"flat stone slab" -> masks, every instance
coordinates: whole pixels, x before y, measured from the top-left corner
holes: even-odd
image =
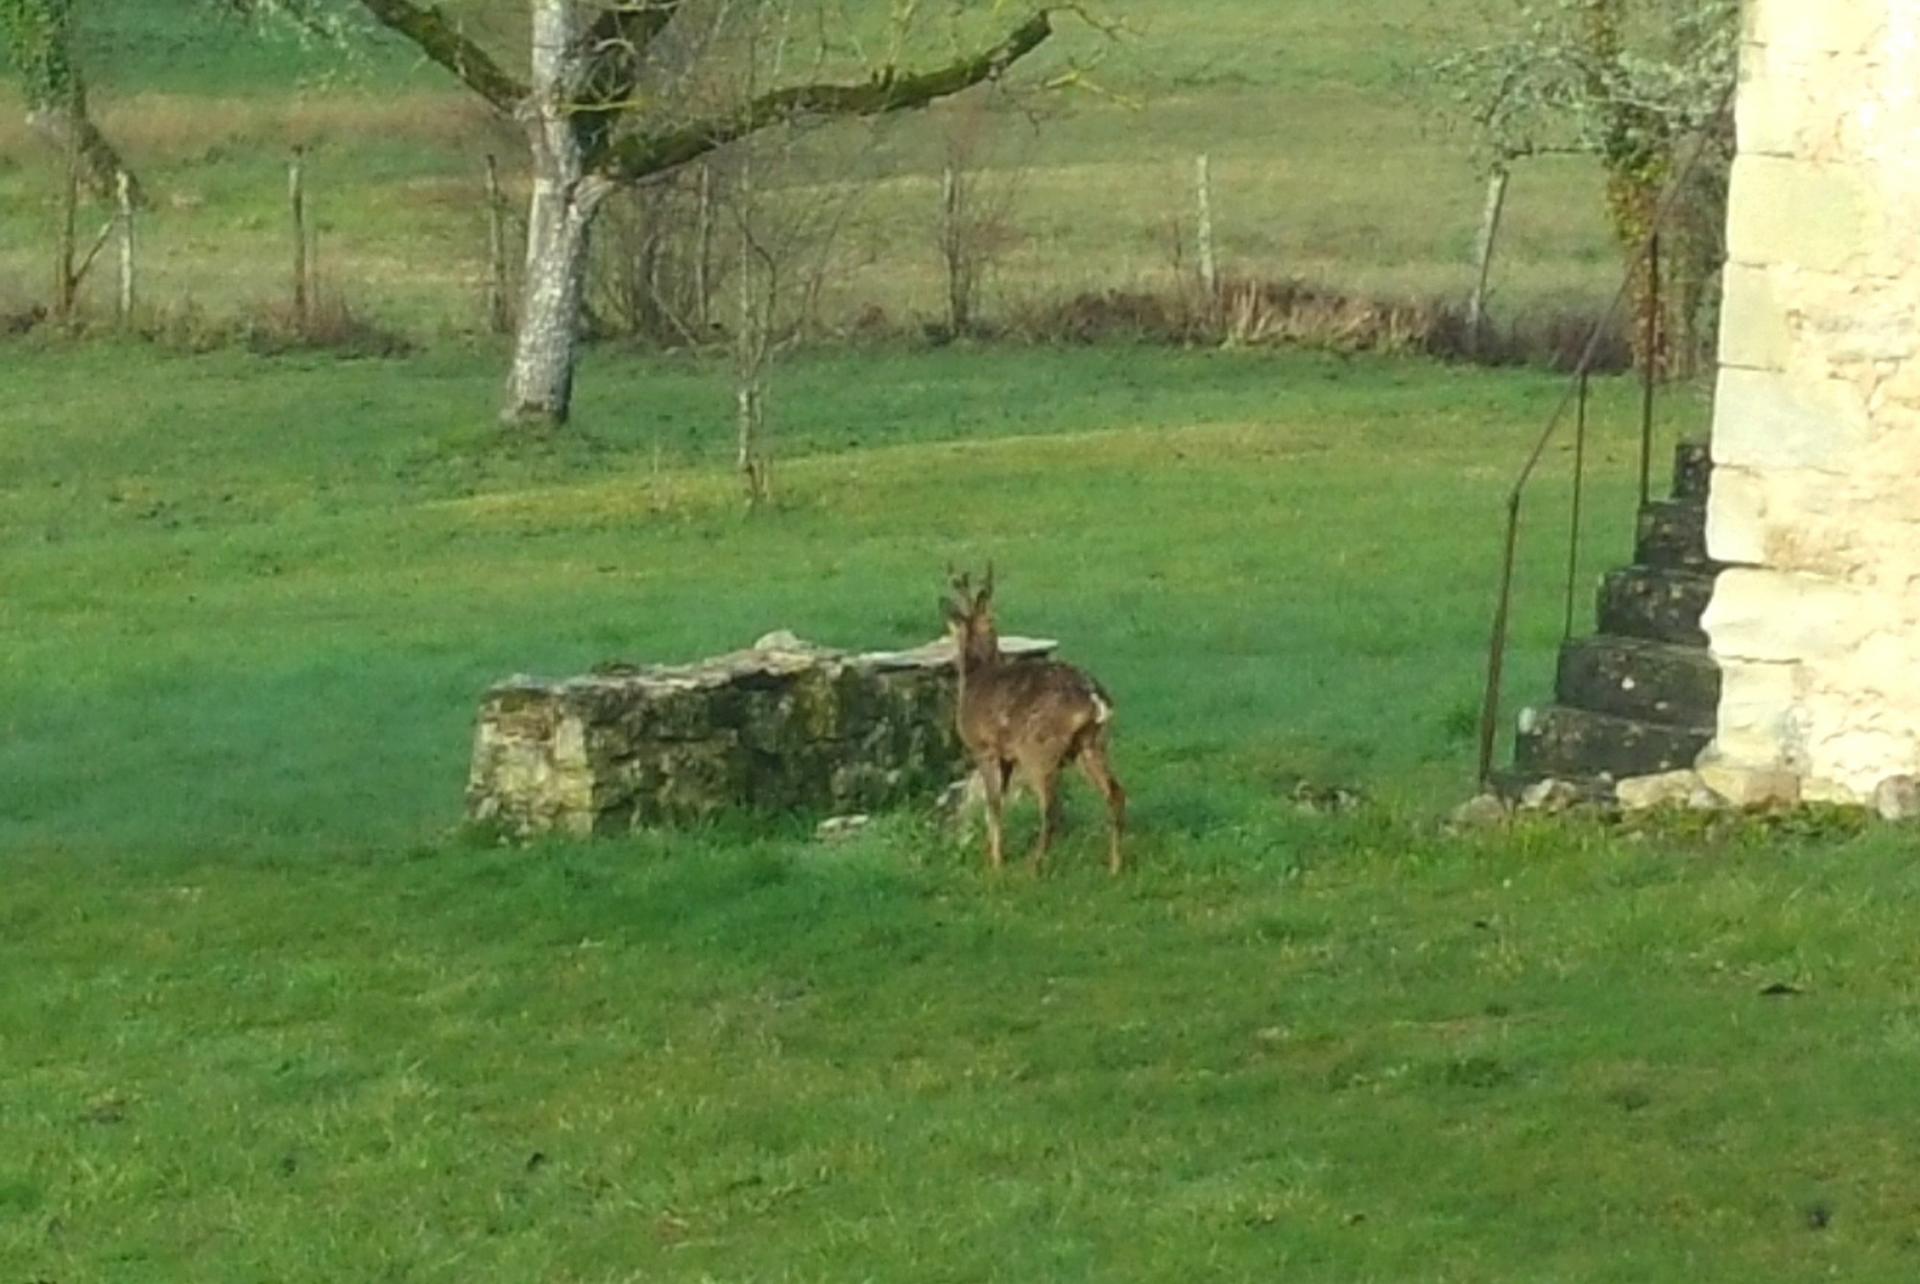
[[[1714,725],[1722,681],[1718,666],[1704,648],[1649,641],[1645,639],[1601,635],[1571,640],[1561,645],[1555,689],[1558,703],[1618,716],[1685,726]]]
[[[1658,773],[1689,767],[1714,734],[1712,725],[1691,727],[1668,725],[1556,705],[1522,711],[1516,743],[1516,768],[1534,779],[1546,777],[1577,781],[1603,776],[1614,779]]]
[[[516,675],[487,690],[477,720],[466,799],[468,818],[524,836],[553,832],[578,836],[624,832],[648,825],[698,820],[735,807],[768,812],[870,811],[918,798],[931,799],[966,769],[954,729],[955,670],[953,644],[945,639],[907,650],[850,652],[814,645],[778,632],[745,649],[689,665],[602,665],[592,673],[558,680]],[[1001,651],[1014,658],[1047,657],[1058,645],[1051,640],[1005,637]]]

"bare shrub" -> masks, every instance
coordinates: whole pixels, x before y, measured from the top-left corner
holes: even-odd
[[[713,338],[713,305],[731,257],[715,255],[715,212],[724,175],[717,165],[702,163],[610,197],[600,212],[589,305],[593,331],[603,335],[619,335],[662,347],[696,346]]]
[[[134,322],[134,333],[159,347],[172,351],[200,354],[238,345],[242,337],[242,326],[233,318],[217,318],[210,315],[193,298],[189,297],[175,303],[164,304],[137,312]]]
[[[1188,292],[1108,289],[1079,292],[1063,298],[1021,301],[1009,309],[1008,333],[1027,342],[1086,344],[1125,342],[1188,344],[1208,340],[1204,320],[1195,310]]]
[[[97,114],[101,127],[132,155],[169,161],[202,160],[256,148],[275,149],[294,141],[310,147],[365,138],[404,140],[437,150],[462,151],[472,147],[476,137],[504,134],[514,145],[522,142],[519,132],[481,104],[426,91],[391,94],[301,94],[282,99],[148,93],[132,94],[101,105]],[[9,117],[0,120],[0,150],[6,149],[21,132]]]
[[[1414,353],[1423,351],[1434,328],[1434,307],[1425,303],[1359,297],[1293,280],[1271,281],[1225,278],[1219,286],[1221,341],[1230,346],[1282,345],[1350,352]]]
[[[1534,309],[1502,323],[1483,321],[1478,343],[1474,342],[1465,304],[1359,296],[1300,280],[1229,278],[1221,281],[1217,302],[1184,279],[1169,289],[1084,291],[1062,298],[1027,302],[1011,310],[1008,335],[1027,342],[1086,344],[1120,342],[1247,347],[1286,347],[1339,352],[1420,355],[1493,365],[1535,365],[1557,370],[1574,369],[1600,316],[1591,306],[1570,304]],[[1631,346],[1624,326],[1616,324],[1603,331],[1593,367],[1597,372],[1616,372],[1630,368]]]
[[[47,309],[19,280],[10,276],[0,276],[0,337],[26,334],[47,318]]]
[[[991,87],[962,94],[943,115],[944,150],[941,195],[935,240],[944,272],[946,291],[945,327],[949,336],[959,337],[978,332],[980,295],[1001,258],[1021,240],[1012,215],[1026,175],[1023,163],[993,164],[1016,144],[1007,139],[1004,117]],[[1033,131],[1028,131],[1023,146],[1031,146]]]
[[[1433,324],[1421,351],[1441,359],[1492,366],[1536,366],[1567,373],[1576,369],[1602,319],[1601,311],[1591,304],[1567,302],[1535,306],[1499,322],[1483,317],[1477,339],[1473,334],[1466,304],[1445,304],[1434,309]],[[1633,344],[1627,323],[1617,318],[1602,328],[1590,368],[1596,374],[1618,374],[1634,368]]]
[[[336,292],[316,289],[303,311],[282,300],[259,304],[239,323],[238,334],[245,347],[258,355],[271,356],[297,352],[323,352],[345,358],[384,358],[408,356],[415,350],[412,341],[399,331],[383,325]]]

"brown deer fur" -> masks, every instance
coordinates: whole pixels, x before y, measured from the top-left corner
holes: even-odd
[[[947,625],[956,647],[958,672],[957,731],[981,781],[986,802],[989,865],[997,870],[1003,863],[1002,813],[1005,796],[1016,767],[1038,801],[1041,821],[1031,859],[1036,870],[1043,862],[1058,820],[1058,784],[1062,768],[1076,761],[1108,806],[1110,821],[1109,872],[1119,874],[1127,795],[1109,766],[1109,741],[1114,702],[1095,680],[1076,669],[1058,662],[1008,661],[1001,656],[992,601],[993,573],[989,564],[982,588],[974,592],[967,575],[951,576],[951,595],[942,602]]]

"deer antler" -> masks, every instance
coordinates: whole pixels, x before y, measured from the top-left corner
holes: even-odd
[[[950,562],[947,568],[950,593],[964,606],[970,608],[973,603],[970,575],[967,571],[957,571]]]

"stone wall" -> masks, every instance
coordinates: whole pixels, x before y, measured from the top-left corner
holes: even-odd
[[[1885,778],[1920,770],[1920,4],[1905,0],[1749,0],[1738,111],[1740,153],[1734,169],[1707,537],[1711,556],[1734,566],[1720,576],[1704,622],[1724,678],[1716,740],[1702,760],[1734,794],[1787,793],[1839,800],[1862,800]]]
[[[488,690],[478,717],[467,795],[468,817],[522,835],[556,832],[580,836],[620,832],[648,824],[698,819],[735,806],[770,811],[856,811],[934,796],[966,770],[953,727],[955,678],[952,644],[942,641],[910,651],[847,654],[776,633],[743,651],[684,667],[608,666],[590,675],[555,681],[515,677]],[[1051,641],[1003,637],[1002,651],[1017,657],[1045,656],[1054,648]]]

